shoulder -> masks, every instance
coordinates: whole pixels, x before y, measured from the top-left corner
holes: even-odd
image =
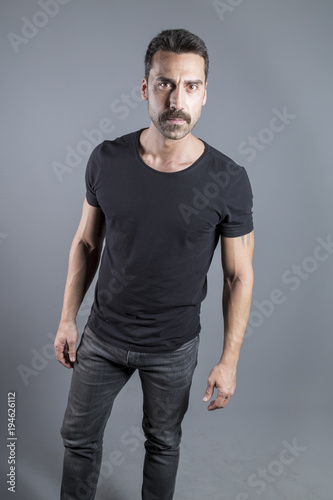
[[[221,168],[228,170],[232,169],[241,172],[245,171],[244,167],[237,164],[234,160],[223,153],[209,144],[207,142],[203,141],[206,147],[206,152],[207,150],[209,160],[214,163]]]
[[[210,172],[210,176],[214,178],[219,185],[224,188],[226,194],[233,190],[233,189],[237,184],[237,190],[242,186],[250,187],[250,182],[245,168],[237,163],[231,158],[204,141],[206,152],[206,165]]]
[[[105,140],[101,143],[96,146],[92,152],[91,156],[94,161],[100,162],[111,156],[115,154],[119,155],[122,151],[120,150],[127,151],[131,150],[135,143],[137,137],[140,131],[138,130],[118,137],[112,140]]]

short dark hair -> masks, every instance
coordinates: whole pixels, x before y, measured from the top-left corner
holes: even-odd
[[[151,41],[147,49],[145,57],[145,77],[148,83],[149,74],[153,64],[152,60],[155,53],[160,50],[165,51],[174,52],[178,54],[187,53],[194,53],[202,57],[203,57],[205,66],[205,78],[207,82],[209,64],[209,60],[207,48],[203,40],[196,35],[184,29],[172,29],[168,30],[165,30],[161,32],[155,37]]]

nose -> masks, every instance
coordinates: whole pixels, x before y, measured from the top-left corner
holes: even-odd
[[[170,95],[170,108],[177,110],[180,110],[184,109],[185,105],[185,89],[184,89],[180,86],[176,86],[172,91]]]

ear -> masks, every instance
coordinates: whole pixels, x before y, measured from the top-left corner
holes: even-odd
[[[141,91],[141,95],[143,100],[148,100],[148,84],[145,77],[144,76],[142,80]]]

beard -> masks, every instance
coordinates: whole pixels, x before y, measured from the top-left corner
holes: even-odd
[[[174,140],[179,140],[189,134],[196,124],[200,117],[201,111],[192,119],[190,115],[187,114],[182,111],[172,110],[166,110],[159,115],[152,110],[148,100],[148,112],[151,119],[153,123],[163,136],[169,139]],[[167,120],[172,119],[177,119],[177,118],[185,121],[182,123],[172,123]]]

